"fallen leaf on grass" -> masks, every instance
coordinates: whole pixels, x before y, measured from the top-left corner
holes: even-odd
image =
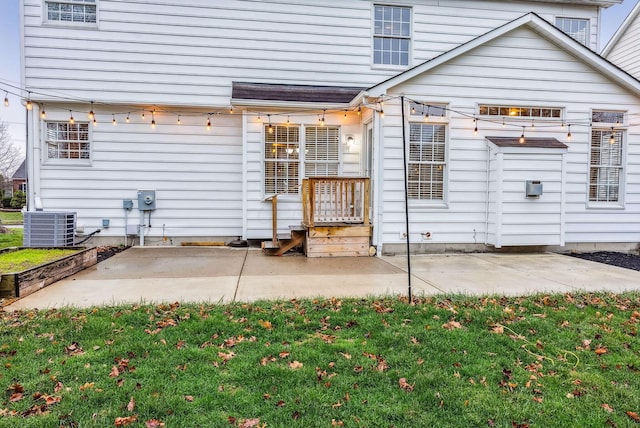
[[[120,372],[117,366],[113,366],[110,373],[109,372],[109,377],[114,377],[114,378],[119,376],[120,374]]]
[[[615,412],[614,411],[614,409],[609,405],[605,403],[604,403],[599,406],[608,412],[611,413]]]
[[[15,402],[19,401],[23,399],[23,394],[21,393],[16,393],[18,392],[11,394],[9,401],[10,402]]]
[[[344,422],[342,421],[337,421],[334,419],[332,419],[331,425],[334,426],[344,426]]]
[[[127,426],[137,421],[137,417],[138,416],[134,415],[133,416],[125,417],[116,417],[115,421],[114,423],[116,427],[120,427]]]
[[[145,427],[148,428],[160,428],[165,426],[165,423],[161,421],[153,419],[145,422]]]
[[[241,420],[239,424],[238,423],[238,428],[252,428],[258,426],[260,422],[260,418],[250,418],[252,419]]]
[[[297,361],[293,361],[288,363],[289,367],[294,370],[299,369],[303,367],[303,363]]]
[[[190,395],[185,395],[184,397],[185,401],[189,402],[193,402],[194,401],[194,397]]]
[[[597,354],[595,355],[602,355],[608,352],[608,349],[605,347],[599,347],[593,351]]]
[[[273,329],[273,326],[271,322],[267,320],[266,321],[261,319],[258,322],[262,327],[269,330]]]
[[[135,407],[135,401],[133,397],[132,396],[128,404],[127,405],[127,410],[132,413]]]
[[[504,327],[501,325],[495,325],[491,330],[491,332],[498,334],[503,334],[504,332]]]
[[[462,325],[458,322],[454,320],[452,320],[442,325],[442,328],[449,330],[458,329],[462,328]]]
[[[81,355],[85,353],[81,346],[76,342],[72,342],[70,345],[65,347],[65,354],[72,356]]]
[[[406,379],[407,378],[400,378],[399,381],[399,387],[408,392],[412,392],[414,389],[414,385],[409,384]]]
[[[628,411],[626,413],[628,417],[635,421],[636,422],[640,423],[640,414],[639,416],[636,412]]]

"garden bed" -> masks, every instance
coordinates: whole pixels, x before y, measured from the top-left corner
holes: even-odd
[[[65,247],[65,249],[77,250],[75,253],[40,265],[17,272],[2,273],[0,280],[0,298],[4,298],[23,297],[33,293],[55,282],[80,271],[97,263],[97,252],[95,248],[73,247]],[[10,251],[20,251],[22,248],[12,248],[2,251],[2,253]]]

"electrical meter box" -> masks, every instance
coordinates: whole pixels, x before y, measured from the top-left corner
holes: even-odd
[[[156,194],[155,190],[138,190],[138,209],[141,211],[151,211],[156,209]]]

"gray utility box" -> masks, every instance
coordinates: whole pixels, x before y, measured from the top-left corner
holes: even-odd
[[[138,190],[138,209],[141,211],[151,211],[156,209],[156,195],[155,190]]]
[[[542,195],[543,193],[543,184],[538,180],[527,180],[526,183],[526,197],[538,197]]]
[[[76,212],[55,212],[39,211],[31,212],[29,211],[24,213],[24,228],[23,245],[26,247],[58,247],[73,246],[76,227]]]

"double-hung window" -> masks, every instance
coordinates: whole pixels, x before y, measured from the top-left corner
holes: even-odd
[[[46,122],[46,134],[47,156],[48,160],[90,160],[89,123],[50,122]]]
[[[405,66],[409,65],[409,59],[411,35],[411,8],[399,6],[375,5],[374,10],[373,54],[373,63],[376,65],[392,65]]]
[[[409,199],[443,203],[445,191],[447,136],[447,123],[409,123],[408,183],[408,193]]]
[[[601,111],[593,110],[592,115],[592,124],[590,148],[589,187],[589,199],[590,203],[618,204],[622,203],[621,196],[621,190],[624,167],[624,149],[625,131],[620,128],[624,122],[624,113],[613,111]]]
[[[46,14],[46,21],[51,22],[63,22],[86,23],[96,23],[96,19],[97,15],[96,10],[96,0],[71,0],[53,1],[45,0]]]
[[[559,17],[556,20],[556,26],[565,33],[587,47],[589,45],[590,19],[573,18]]]
[[[296,126],[265,125],[264,129],[265,151],[265,167],[264,186],[265,194],[299,194],[299,188],[300,148],[300,128]]]

